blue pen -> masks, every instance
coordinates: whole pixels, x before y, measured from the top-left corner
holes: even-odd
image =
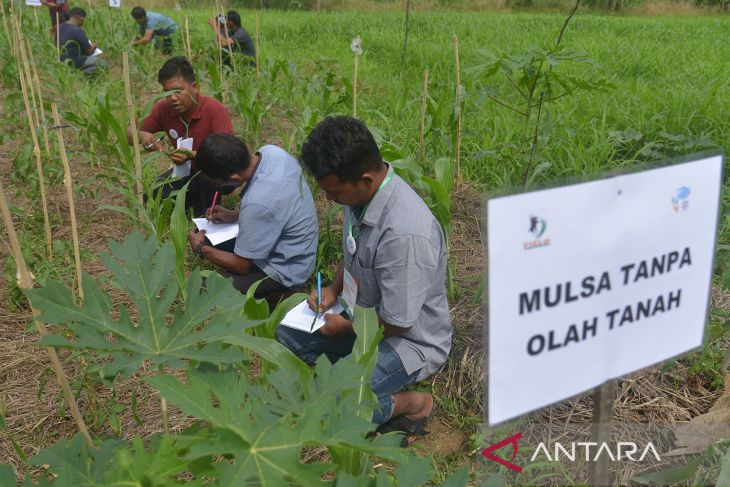
[[[320,312],[321,308],[321,272],[318,272],[318,280],[317,284],[318,294],[318,310],[316,311]]]

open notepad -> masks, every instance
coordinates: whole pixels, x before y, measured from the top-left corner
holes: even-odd
[[[290,311],[286,315],[282,321],[282,325],[308,333],[312,333],[322,327],[325,323],[323,315],[332,313],[337,314],[341,313],[343,309],[342,305],[338,302],[337,304],[318,316],[312,328],[312,322],[315,317],[315,312],[310,309],[305,299]]]
[[[238,234],[238,223],[214,223],[204,218],[194,218],[193,221],[199,230],[205,230],[205,235],[212,245],[217,245],[228,240],[236,238]]]

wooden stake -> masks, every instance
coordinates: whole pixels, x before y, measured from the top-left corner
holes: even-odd
[[[2,183],[0,180],[0,209],[5,227],[9,237],[12,252],[16,263],[18,284],[21,289],[33,289],[33,277],[26,265],[10,213],[9,207]],[[45,347],[53,369],[62,389],[66,402],[79,430],[83,434],[87,447],[93,447],[93,443],[69,384],[64,370],[54,348]],[[35,324],[41,337],[49,334],[45,324],[38,320],[34,319]],[[39,315],[38,311],[31,306],[32,313],[35,319]]]
[[[228,44],[227,47],[229,58],[229,62],[231,63],[231,67],[234,73],[234,75],[237,74],[236,65],[235,61],[234,63],[232,48],[230,44]],[[229,39],[229,38],[227,26],[223,25],[223,30],[225,34],[225,38],[228,43]],[[221,15],[225,15],[224,14],[222,7],[221,8],[221,12],[220,10]]]
[[[34,19],[35,23],[36,31],[38,31],[40,30],[40,26],[36,8],[33,8]]]
[[[32,106],[32,113],[36,129],[40,125],[39,120],[35,90],[33,89],[32,78],[30,71],[27,52],[26,51],[26,40],[21,32],[19,32],[19,49],[23,68],[25,75],[25,79],[30,91]]]
[[[47,252],[49,260],[53,259],[52,240],[52,236],[49,218],[47,201],[45,183],[41,158],[41,153],[36,132],[35,125],[32,120],[31,109],[28,93],[28,88],[29,80],[26,82],[23,71],[20,67],[20,62],[18,59],[18,74],[20,81],[22,94],[29,124],[29,129],[33,145],[33,150],[36,161],[44,220],[44,228],[46,239]]]
[[[615,380],[609,380],[594,390],[592,429],[592,442],[596,442],[596,444],[609,443],[611,438],[610,424],[613,418],[613,411],[616,382]],[[589,462],[588,469],[588,484],[595,487],[602,486],[613,486],[608,469],[608,455],[602,455],[593,462]]]
[[[55,12],[56,22],[56,42],[57,54],[57,58],[59,62],[61,61],[60,42],[60,27],[59,12]]]
[[[459,53],[458,44],[458,38],[456,34],[454,34],[453,39],[454,44],[455,62],[456,84],[456,123],[457,125],[456,130],[455,153],[456,179],[457,186],[461,182],[460,161],[461,131],[461,94],[460,71]]]
[[[11,46],[11,52],[14,52],[14,48],[13,39],[10,34],[10,32],[7,21],[6,15],[4,11],[4,8],[0,8],[0,13],[2,17],[3,30],[8,41],[9,46]]]
[[[131,86],[129,72],[128,54],[125,50],[123,53],[123,74],[125,86],[125,92],[129,117],[133,140],[135,164],[135,170],[136,190],[138,201],[140,205],[140,218],[142,218],[143,197],[141,160],[139,138],[139,133],[137,128],[137,124],[131,92]]]
[[[40,84],[33,53],[30,42],[26,39],[27,46],[27,50],[30,60],[30,64],[33,71],[33,84],[38,97],[38,102],[40,115],[40,119],[38,119],[39,124],[42,129],[45,150],[47,155],[50,155],[50,147],[43,99],[42,92],[40,88]]]
[[[361,40],[358,35],[353,41],[352,49],[355,55],[354,64],[353,89],[353,117],[356,118],[357,116],[357,99],[358,77],[359,61]]]
[[[260,49],[259,44],[260,46],[259,39],[260,35],[259,24],[259,14],[260,13],[256,12],[255,25],[255,56],[256,74],[256,78],[259,79],[259,69]]]
[[[424,78],[422,100],[421,110],[420,125],[420,132],[419,155],[420,159],[423,160],[425,157],[425,118],[427,106],[428,88],[428,69],[425,69],[424,74]]]
[[[67,157],[62,130],[60,127],[61,123],[56,104],[52,102],[51,107],[56,131],[60,154],[64,169],[64,184],[66,188],[70,217],[77,281],[79,298],[83,301],[84,298],[83,293],[79,242],[73,190],[73,184],[70,167]]]
[[[189,27],[189,20],[187,14],[185,17],[185,26],[186,46],[188,59],[191,63],[192,61],[191,46],[190,40]]]

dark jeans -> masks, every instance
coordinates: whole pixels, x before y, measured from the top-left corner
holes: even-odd
[[[393,413],[394,405],[393,395],[416,381],[420,370],[408,375],[397,353],[385,341],[381,341],[378,346],[378,353],[376,365],[370,379],[370,385],[373,392],[377,397],[379,406],[373,413],[372,423],[383,424],[390,419]],[[319,332],[309,333],[279,325],[276,331],[276,339],[304,361],[311,364],[315,362],[319,355],[325,354],[332,363],[351,354],[356,337],[354,335],[334,338],[326,336]]]
[[[153,31],[152,39],[154,40],[154,44],[156,48],[161,48],[163,54],[169,55],[172,54],[172,40],[171,36],[176,30],[168,26],[168,28],[158,29]]]
[[[295,291],[282,285],[270,277],[256,265],[252,265],[248,273],[244,275],[235,274],[228,271],[220,271],[221,275],[232,280],[232,285],[243,294],[247,293],[250,287],[258,281],[261,281],[258,285],[254,294],[254,298],[259,299],[267,299],[272,310],[276,305],[280,299]],[[235,239],[231,239],[214,246],[216,249],[228,252],[233,253],[235,246]]]
[[[205,216],[205,211],[211,206],[215,193],[228,194],[236,188],[218,186],[206,178],[203,174],[196,173],[189,176],[174,180],[161,186],[156,190],[162,192],[162,198],[168,198],[172,192],[181,189],[184,185],[190,181],[187,192],[185,196],[186,206],[186,210],[192,209],[195,217],[201,217]],[[158,179],[167,179],[171,177],[172,173],[172,168],[159,176]]]

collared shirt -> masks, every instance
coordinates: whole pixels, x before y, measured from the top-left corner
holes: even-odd
[[[383,338],[398,354],[408,375],[419,371],[418,380],[423,380],[437,370],[446,360],[451,347],[452,329],[445,286],[447,251],[443,233],[437,221],[425,203],[411,187],[396,174],[389,182],[375,194],[362,217],[362,222],[356,234],[357,249],[355,255],[350,255],[345,245],[352,211],[346,207],[343,236],[344,264],[358,282],[357,304],[364,307],[375,307],[380,317],[390,325],[410,328],[405,334]],[[393,173],[392,165],[387,171]],[[353,225],[360,219],[354,218]]]
[[[187,125],[181,119],[168,100],[163,99],[155,103],[149,116],[144,119],[140,126],[140,130],[153,133],[164,131],[169,139],[172,147],[176,147],[176,138],[172,136],[176,133],[178,137],[186,138],[193,137],[193,151],[197,151],[200,146],[208,135],[215,132],[222,132],[234,135],[232,124],[227,110],[219,101],[199,94],[196,107]],[[191,170],[198,169],[193,158]],[[169,133],[173,130],[173,134]]]
[[[173,31],[177,30],[177,24],[173,20],[166,16],[155,12],[146,12],[146,23],[139,26],[142,36],[146,30],[152,30],[153,32],[161,30],[170,29]]]
[[[275,281],[288,288],[293,288],[304,284],[314,270],[318,239],[318,224],[313,198],[298,161],[284,150],[274,145],[265,145],[258,150],[261,158],[243,195],[239,207],[239,230],[234,249],[235,254],[253,260],[254,264]]]

